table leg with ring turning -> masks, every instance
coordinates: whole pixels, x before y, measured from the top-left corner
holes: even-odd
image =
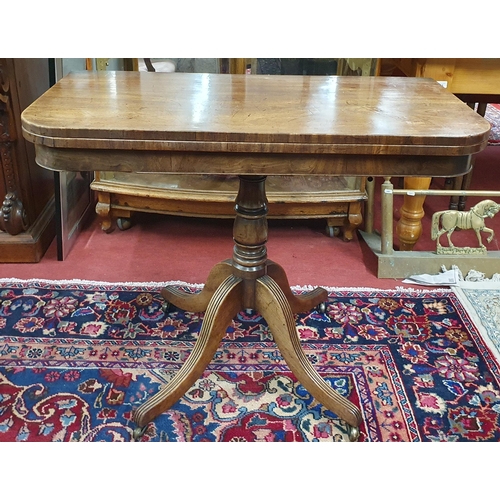
[[[177,307],[194,312],[205,312],[199,336],[192,352],[185,363],[169,383],[134,411],[133,418],[137,425],[133,439],[139,439],[149,422],[175,404],[199,378],[214,356],[232,320],[241,310],[250,309],[258,311],[267,322],[274,339],[287,364],[298,380],[315,399],[346,422],[349,429],[349,440],[354,441],[358,440],[361,414],[358,408],[334,390],[316,371],[302,350],[293,314],[306,311],[318,306],[322,307],[327,299],[327,291],[320,287],[300,296],[292,292],[285,272],[281,266],[267,259],[267,201],[265,191],[265,176],[240,176],[240,184],[235,206],[236,214],[233,231],[234,247],[233,258],[217,264],[211,271],[204,287],[199,293],[193,294],[180,291],[174,287],[167,287],[162,290],[162,296]]]

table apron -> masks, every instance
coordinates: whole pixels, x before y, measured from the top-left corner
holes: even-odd
[[[471,155],[459,156],[341,154],[310,154],[208,153],[160,151],[55,148],[37,144],[35,147],[37,164],[48,169],[58,171],[102,171],[150,173],[205,174],[241,175],[321,175],[344,176],[373,176],[452,177],[466,174],[471,168]]]

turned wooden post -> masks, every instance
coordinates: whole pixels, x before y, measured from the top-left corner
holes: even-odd
[[[399,238],[401,251],[411,251],[421,235],[422,231],[422,226],[421,221],[425,213],[423,209],[423,204],[425,200],[425,195],[412,196],[408,194],[404,196],[404,201],[401,210],[400,219],[396,226],[396,232]],[[404,177],[404,189],[425,190],[429,188],[432,178],[430,177]]]
[[[235,243],[233,250],[233,273],[244,280],[243,307],[255,309],[255,280],[266,273],[267,251],[266,247],[268,232],[267,214],[268,210],[265,189],[266,176],[240,176],[239,190],[235,202],[236,215],[233,227],[233,239]]]

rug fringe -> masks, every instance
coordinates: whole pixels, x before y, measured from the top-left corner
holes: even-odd
[[[399,286],[395,288],[398,291],[405,291],[409,293],[422,293],[431,292],[442,293],[449,292],[453,291],[448,287],[449,288],[436,288],[432,287],[424,289],[408,288]]]
[[[42,278],[18,279],[20,278],[0,278],[0,285],[4,286],[10,283],[25,284],[35,284],[33,283],[43,284],[80,285],[113,286],[113,285],[131,287],[143,286],[144,287],[162,287],[171,285],[180,286],[202,287],[204,284],[192,284],[181,281],[151,282],[113,282],[94,280],[75,279],[61,280],[54,280]]]
[[[32,278],[28,279],[12,278],[0,278],[0,286],[7,286],[12,283],[19,284],[26,286],[55,285],[80,285],[103,286],[115,286],[131,288],[135,287],[154,288],[161,288],[167,286],[176,286],[196,288],[201,288],[205,285],[202,283],[190,283],[183,281],[176,280],[161,282],[137,282],[133,281],[127,282],[114,282],[94,280],[75,279],[59,280],[54,280],[42,278]],[[389,289],[370,287],[337,287],[318,285],[330,292],[337,292],[341,291],[352,292],[380,292],[395,293],[405,291],[409,293],[428,293],[429,291],[442,293],[451,291],[449,288],[417,289],[399,286],[394,289]],[[315,285],[294,285],[290,287],[293,291],[302,292],[311,291],[318,287]]]

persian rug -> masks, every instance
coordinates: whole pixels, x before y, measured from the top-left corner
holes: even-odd
[[[488,104],[486,110],[484,117],[491,123],[491,129],[488,144],[493,145],[500,145],[500,104]]]
[[[123,284],[0,279],[0,441],[132,441],[132,411],[171,379],[193,349],[203,315],[165,307],[160,292],[165,283]],[[330,385],[360,408],[363,417],[360,442],[397,441],[500,441],[500,365],[455,293],[448,289],[420,291],[416,290],[330,289],[325,313],[314,310],[295,317],[305,355]],[[142,441],[237,442],[260,441],[347,441],[347,425],[334,414],[317,403],[295,379],[279,352],[264,320],[255,311],[245,310],[234,318],[213,360],[193,387],[169,410],[147,425]],[[180,289],[196,293],[201,286],[175,283]],[[295,288],[297,294],[309,288]]]

